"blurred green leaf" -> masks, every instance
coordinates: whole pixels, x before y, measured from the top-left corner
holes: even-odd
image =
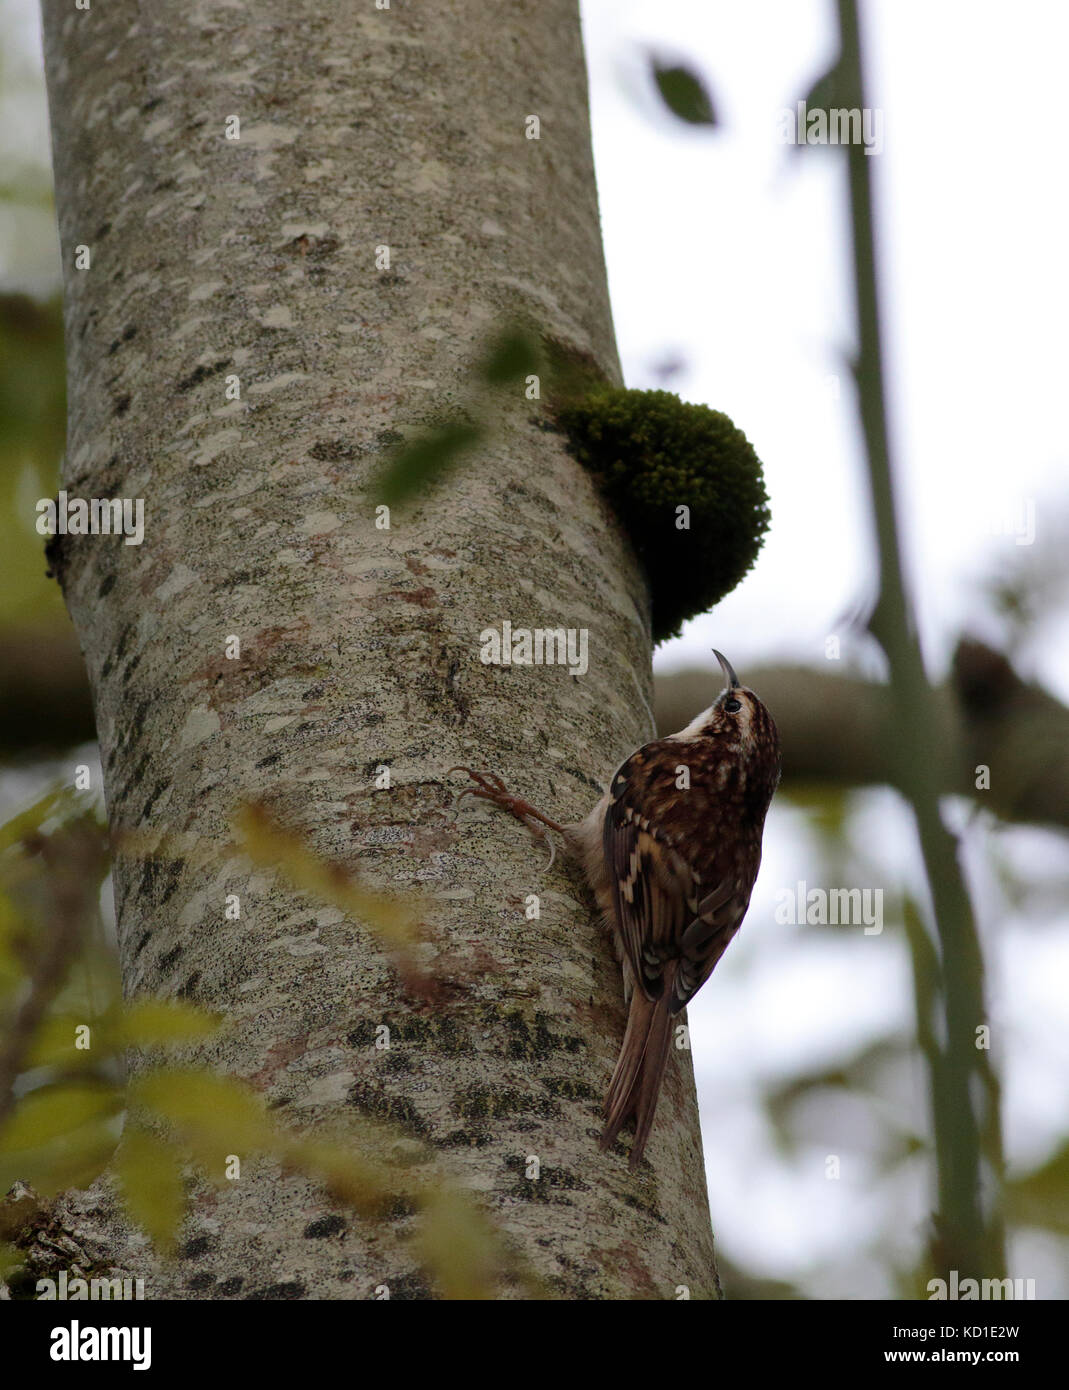
[[[122,1106],[111,1087],[97,1085],[61,1084],[43,1087],[21,1098],[14,1112],[0,1134],[0,1152],[15,1153],[40,1147],[88,1122],[118,1113]]]
[[[435,1192],[424,1206],[418,1238],[418,1244],[423,1258],[447,1299],[468,1301],[492,1299],[495,1295],[494,1274],[498,1251],[497,1238],[467,1194],[457,1190],[444,1188]]]
[[[19,843],[38,830],[54,811],[63,804],[65,794],[63,790],[57,789],[46,794],[26,809],[10,818],[0,826],[0,851],[7,849]]]
[[[262,806],[248,802],[239,809],[235,822],[239,844],[257,863],[280,870],[294,886],[321,900],[334,904],[352,918],[369,926],[392,948],[403,951],[418,940],[418,916],[415,904],[398,895],[378,893],[363,887],[344,865],[324,859],[313,853],[299,836],[280,826]]]
[[[394,507],[401,506],[419,495],[424,495],[451,473],[462,457],[482,440],[485,431],[479,426],[469,422],[457,421],[443,424],[405,445],[385,465],[372,489],[376,502]]]
[[[667,107],[679,119],[690,125],[716,126],[718,122],[710,92],[700,76],[684,65],[661,66],[656,59],[651,59],[653,74],[660,94]]]
[[[131,1103],[142,1105],[186,1131],[196,1131],[206,1139],[218,1141],[224,1153],[272,1149],[272,1132],[261,1099],[234,1079],[191,1068],[174,1068],[143,1073],[131,1081],[129,1091]]]
[[[115,1171],[124,1193],[128,1212],[165,1254],[171,1252],[184,1208],[184,1190],[180,1164],[173,1146],[141,1127],[135,1126],[125,1132],[115,1160]]]
[[[122,1010],[112,1035],[117,1043],[141,1048],[191,1041],[211,1036],[219,1030],[222,1020],[193,1006],[180,1002],[144,998],[133,1001]]]
[[[540,359],[539,346],[535,337],[522,328],[511,328],[505,330],[491,345],[489,351],[478,369],[478,373],[489,386],[504,386],[537,372]]]
[[[1065,1143],[1042,1165],[1027,1175],[1006,1182],[1005,1193],[1008,1219],[1017,1224],[1034,1226],[1069,1236],[1069,1143]]]
[[[0,294],[0,527],[4,535],[4,582],[0,589],[0,623],[32,623],[39,635],[52,624],[69,626],[58,585],[45,575],[44,538],[36,532],[35,500],[55,495],[66,428],[65,375],[61,300],[58,296],[44,303],[21,294]]]

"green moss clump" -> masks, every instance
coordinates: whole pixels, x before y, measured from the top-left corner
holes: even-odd
[[[651,594],[653,639],[656,643],[678,634],[683,621],[709,610],[738,584],[753,565],[771,520],[760,461],[745,435],[724,414],[702,405],[684,403],[672,392],[606,388],[560,406],[555,417],[569,437],[574,455],[589,470],[625,529],[646,572]]]

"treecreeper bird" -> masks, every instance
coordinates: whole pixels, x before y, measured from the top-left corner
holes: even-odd
[[[728,660],[714,651],[728,683],[715,702],[678,733],[645,744],[622,763],[603,796],[582,823],[561,825],[509,791],[499,777],[461,767],[477,784],[462,793],[488,800],[537,830],[536,822],[562,833],[567,850],[579,860],[613,938],[621,964],[629,1013],[623,1043],[606,1098],[602,1148],[609,1148],[629,1118],[635,1123],[630,1159],[633,1169],[641,1160],[651,1128],[667,1064],[675,1019],[710,975],[744,918],[760,863],[764,820],[780,776],[780,743],[775,723],[759,697],[740,683]]]

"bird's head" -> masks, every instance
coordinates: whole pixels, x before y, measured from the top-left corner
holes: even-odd
[[[715,740],[726,751],[731,751],[742,764],[759,763],[778,774],[780,755],[779,735],[774,720],[761,700],[752,690],[741,684],[731,664],[723,654],[713,649],[723,672],[726,684],[714,703],[694,719],[677,737],[691,739],[698,738]]]

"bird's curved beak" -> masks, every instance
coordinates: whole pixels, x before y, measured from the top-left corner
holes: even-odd
[[[737,676],[729,661],[717,650],[713,648],[713,653],[716,657],[720,665],[723,672],[729,688],[737,688],[740,684]]]

